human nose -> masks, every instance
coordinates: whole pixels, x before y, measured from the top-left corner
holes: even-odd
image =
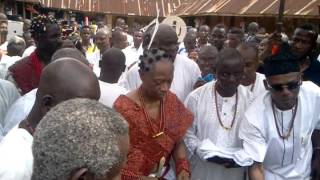
[[[162,83],[160,87],[160,90],[163,92],[165,92],[169,90],[170,88],[170,84],[168,83]]]

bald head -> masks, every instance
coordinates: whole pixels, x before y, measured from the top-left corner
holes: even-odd
[[[125,63],[126,59],[124,54],[120,49],[116,48],[110,48],[103,53],[102,59],[100,62],[101,71],[100,76],[100,80],[110,83],[116,83],[121,75],[124,71],[126,67]]]
[[[119,30],[115,30],[112,34],[112,47],[120,49],[123,49],[127,47],[128,45],[127,36],[125,32]]]
[[[232,64],[239,64],[243,69],[244,63],[244,61],[240,53],[236,49],[232,48],[225,48],[218,53],[217,58],[216,67],[217,71],[218,71],[220,67],[224,67],[221,65],[230,64],[228,63],[232,62]]]
[[[41,105],[48,106],[52,107],[61,102],[69,99],[78,98],[87,98],[97,100],[100,98],[100,90],[98,80],[97,78],[90,68],[84,64],[78,61],[71,58],[65,58],[67,59],[55,61],[46,66],[43,71],[41,76],[38,90],[36,98],[36,103],[42,102]]]
[[[89,63],[85,56],[78,50],[74,48],[64,48],[60,49],[54,53],[51,59],[51,61],[54,61],[61,58],[72,58],[77,60],[89,66]]]
[[[151,48],[156,48],[164,50],[170,57],[174,60],[176,56],[178,48],[178,37],[175,31],[172,27],[172,26],[165,24],[160,24],[156,33],[154,39],[152,43]],[[146,48],[147,48],[151,40],[153,32],[154,32],[155,28],[156,27],[152,26],[145,32],[143,40],[143,47]]]

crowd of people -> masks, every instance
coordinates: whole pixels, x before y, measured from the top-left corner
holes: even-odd
[[[211,28],[207,25],[189,29],[183,41],[179,43],[175,30],[168,24],[151,25],[146,28],[136,25],[130,30],[124,19],[118,18],[113,29],[101,22],[97,23],[97,30],[87,25],[80,26],[75,22],[68,26],[61,24],[51,15],[40,15],[30,20],[24,20],[23,36],[6,39],[8,21],[6,15],[0,14],[0,180],[54,180],[59,179],[78,180],[82,179],[97,180],[154,180],[158,179],[179,180],[240,180],[244,179],[257,180],[295,180],[320,179],[320,78],[320,63],[318,33],[312,25],[308,24],[297,26],[290,38],[283,32],[275,32],[268,34],[255,22],[249,23],[246,31],[237,27],[227,27],[221,23]]]

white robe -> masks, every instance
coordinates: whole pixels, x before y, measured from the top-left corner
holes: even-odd
[[[21,59],[21,57],[19,56],[13,56],[11,57],[6,55],[2,55],[1,59],[0,60],[0,79],[5,79],[5,78],[8,73],[8,68],[15,63]]]
[[[20,96],[20,95],[14,84],[8,81],[0,79],[0,131],[2,131],[4,126],[4,119],[7,112],[11,106]],[[2,138],[2,135],[0,132],[0,142]]]
[[[13,128],[16,126],[23,120],[27,117],[31,110],[35,102],[36,96],[37,88],[36,88],[24,95],[18,99],[16,101],[10,108],[7,113],[4,119],[3,124],[3,129],[1,133],[0,131],[0,136],[1,134],[4,136]]]
[[[186,97],[193,89],[194,85],[197,81],[200,76],[201,78],[201,73],[199,68],[197,64],[193,61],[186,57],[177,54],[176,58],[174,62],[174,77],[170,88],[171,92],[175,93],[180,100],[184,101]],[[119,82],[119,85],[130,91],[131,90],[137,89],[141,84],[142,83],[138,72],[139,68],[138,64],[136,64],[125,73],[123,78],[120,78]]]
[[[128,91],[122,87],[116,84],[107,83],[99,80],[99,82],[101,94],[99,101],[100,102],[110,108],[113,108],[113,105],[116,99],[121,95],[123,95],[127,93]]]
[[[266,92],[266,91],[263,81],[265,79],[265,75],[258,73],[256,73],[256,78],[255,83],[248,86],[245,86],[250,92],[252,96],[251,97],[252,100],[256,99],[257,97],[262,96],[260,95]]]
[[[102,56],[100,53],[100,50],[96,50],[98,51],[93,52],[95,53],[87,54],[86,57],[88,60],[90,64],[93,69],[93,71],[97,77],[100,77],[101,68],[99,66],[99,61],[101,60]]]
[[[140,53],[139,55],[138,49],[135,48],[134,45],[131,45],[121,51],[124,53],[126,59],[125,61],[126,69],[132,65],[134,63],[139,60]]]
[[[320,105],[320,88],[311,82],[303,82],[298,97],[298,107],[292,131],[287,141],[279,137],[276,126],[271,104],[271,96],[269,92],[256,99],[245,114],[244,120],[240,128],[239,136],[243,141],[244,150],[255,162],[263,162],[264,170],[264,175],[266,180],[302,180],[309,179],[311,168],[312,147],[311,136],[314,129],[320,129],[320,113],[319,109]],[[292,114],[291,110],[284,111],[276,110],[277,122],[279,127],[279,131],[283,130],[283,134],[287,134]],[[281,111],[283,115],[283,120],[281,117]]]
[[[29,180],[31,179],[33,163],[32,147],[33,137],[25,129],[17,128],[13,128],[8,134],[0,143],[0,180]]]
[[[241,146],[241,142],[238,136],[238,129],[249,101],[248,100],[249,92],[245,87],[240,85],[238,88],[238,103],[235,121],[231,130],[225,130],[220,124],[217,116],[215,98],[213,88],[215,82],[209,82],[190,93],[185,102],[186,107],[194,114],[194,122],[187,132],[184,141],[190,154],[190,158],[192,169],[191,168],[192,175],[191,179],[212,180],[220,180],[224,179],[233,180],[239,180],[243,179],[245,168],[234,168],[228,169],[221,165],[206,161],[207,157],[203,157],[208,153],[212,155],[212,152],[203,152],[210,150],[210,143],[216,145],[212,150],[215,155],[220,157],[221,153],[226,155],[223,157],[231,157],[238,163],[242,165],[250,165],[253,163],[246,164],[244,158],[235,158],[239,155],[235,152],[243,152]],[[223,97],[217,94],[218,106],[222,122],[226,127],[230,127],[233,118],[235,107],[236,95],[229,97]]]

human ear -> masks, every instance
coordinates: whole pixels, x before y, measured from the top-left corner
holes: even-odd
[[[44,96],[43,96],[42,100],[41,104],[42,102],[42,107],[44,107],[46,111],[49,111],[54,105],[53,101],[53,97],[50,95],[46,95]]]
[[[74,173],[72,173],[69,179],[70,180],[92,180],[94,179],[91,173],[89,173],[87,168],[82,168],[78,170]]]

